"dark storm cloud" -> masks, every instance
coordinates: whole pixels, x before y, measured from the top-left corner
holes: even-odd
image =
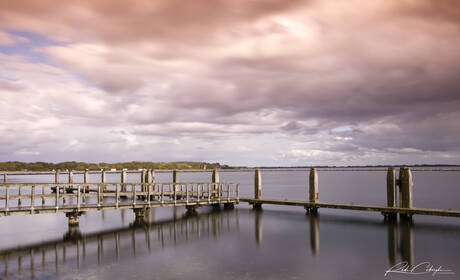
[[[0,5],[0,27],[3,31],[22,30],[39,34],[58,43],[36,49],[58,68],[59,78],[42,77],[40,67],[31,71],[25,60],[0,57],[11,64],[9,74],[34,82],[21,88],[13,88],[18,84],[0,80],[0,90],[21,92],[40,87],[40,95],[29,94],[34,103],[33,112],[19,117],[11,110],[6,110],[5,117],[28,120],[41,114],[50,114],[49,122],[54,126],[29,126],[38,134],[51,128],[64,130],[63,126],[73,122],[83,126],[85,139],[65,142],[76,151],[84,151],[93,130],[125,132],[109,133],[113,147],[121,143],[138,150],[157,135],[159,144],[174,140],[194,144],[217,138],[228,138],[228,146],[238,146],[243,152],[253,148],[263,154],[278,152],[285,157],[354,160],[350,153],[356,152],[367,161],[376,150],[383,159],[386,154],[424,152],[440,157],[446,155],[458,162],[460,149],[460,132],[458,124],[460,103],[460,2],[447,0],[393,1],[204,1],[134,1],[128,4],[123,1],[69,1],[64,5],[56,0],[38,1],[3,1]],[[61,95],[68,80],[73,80],[71,98]],[[8,124],[0,124],[0,130],[8,131]],[[240,141],[238,137],[246,137],[247,144]]]

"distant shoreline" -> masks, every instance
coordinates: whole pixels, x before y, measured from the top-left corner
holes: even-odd
[[[170,170],[174,169],[185,170],[201,170],[224,169],[307,169],[311,168],[332,169],[350,169],[373,168],[403,167],[422,168],[459,168],[460,164],[404,164],[398,165],[394,164],[388,165],[358,165],[340,166],[336,165],[286,166],[256,166],[252,167],[242,166],[230,166],[226,164],[202,162],[181,161],[173,162],[147,162],[137,161],[125,162],[107,163],[103,162],[97,163],[69,161],[56,163],[44,162],[31,162],[7,161],[5,162],[0,162],[0,171],[41,171],[64,170],[72,170],[79,171],[88,170],[92,171],[109,170],[120,170],[124,169],[133,170],[147,169],[164,170]]]

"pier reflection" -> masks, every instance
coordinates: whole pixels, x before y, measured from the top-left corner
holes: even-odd
[[[413,222],[404,218],[398,222],[391,220],[385,221],[382,223],[369,223],[369,221],[364,220],[362,221],[345,217],[328,217],[325,219],[321,219],[321,223],[338,223],[365,227],[369,226],[382,227],[387,227],[387,240],[389,264],[392,266],[402,261],[407,262],[411,267],[414,263],[414,245]],[[319,228],[320,222],[320,215],[317,213],[310,213],[307,218],[309,225],[310,248],[313,256],[319,255],[320,243],[320,232]],[[263,228],[262,226],[263,210],[258,209],[254,211],[255,239],[258,246],[262,245]]]
[[[69,227],[68,232],[60,239],[0,251],[0,279],[6,278],[27,277],[34,278],[38,276],[53,274],[57,275],[61,272],[75,269],[79,270],[84,266],[99,265],[119,261],[117,260],[148,254],[155,250],[160,250],[181,245],[190,242],[197,242],[201,239],[215,239],[226,233],[238,231],[239,227],[238,210],[224,210],[214,209],[209,212],[197,214],[184,214],[180,217],[177,211],[171,220],[155,221],[153,208],[143,220],[136,220],[127,227],[87,234],[83,234],[78,227]],[[122,211],[121,218],[125,216]]]

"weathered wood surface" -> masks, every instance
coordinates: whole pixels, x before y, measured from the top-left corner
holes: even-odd
[[[448,216],[453,217],[460,217],[460,211],[446,210],[435,209],[417,208],[405,208],[395,207],[375,206],[355,205],[343,204],[321,203],[313,203],[305,201],[285,200],[263,199],[240,198],[239,201],[242,202],[247,202],[250,204],[263,204],[286,205],[291,206],[312,207],[323,208],[340,209],[349,210],[370,211],[386,213],[400,213],[410,215],[418,214],[421,215]]]
[[[132,209],[169,206],[195,206],[225,203],[239,203],[239,185],[235,183],[199,183],[92,183],[54,184],[46,183],[26,184],[0,184],[0,216],[19,214],[32,214],[66,212],[81,212],[93,210],[128,208]],[[107,187],[112,187],[111,191]]]

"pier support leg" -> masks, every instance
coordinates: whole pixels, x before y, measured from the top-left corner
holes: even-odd
[[[69,228],[77,226],[78,228],[79,222],[79,216],[81,216],[82,212],[69,212],[65,214],[68,219],[68,222]]]
[[[234,209],[234,203],[224,203],[224,209]]]
[[[261,210],[262,208],[262,203],[253,203],[252,205],[254,210]]]
[[[146,211],[146,209],[144,208],[135,208],[133,210],[135,214],[135,224],[142,224],[144,223],[144,219]]]
[[[188,205],[186,206],[187,214],[196,214],[197,212],[198,205]]]

